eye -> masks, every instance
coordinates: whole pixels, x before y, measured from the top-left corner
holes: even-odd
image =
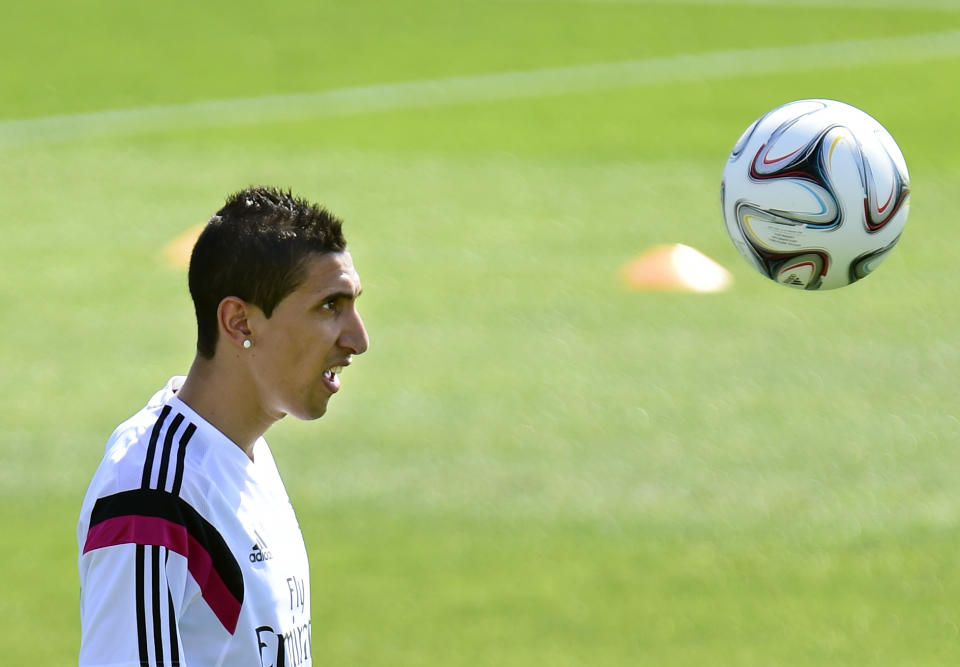
[[[339,312],[340,308],[340,304],[339,299],[333,298],[323,301],[320,307],[322,310],[335,313]]]

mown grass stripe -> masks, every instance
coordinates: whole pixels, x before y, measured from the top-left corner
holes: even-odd
[[[0,148],[155,130],[252,124],[466,104],[613,90],[668,83],[679,83],[829,68],[915,62],[960,56],[960,29],[926,34],[764,48],[692,53],[647,59],[369,85],[317,92],[232,99],[52,116],[0,122]]]

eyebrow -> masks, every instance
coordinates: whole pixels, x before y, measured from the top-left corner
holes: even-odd
[[[351,291],[338,291],[323,295],[318,298],[322,301],[327,301],[331,299],[342,299],[353,300],[359,297],[363,292],[362,288],[355,294]]]

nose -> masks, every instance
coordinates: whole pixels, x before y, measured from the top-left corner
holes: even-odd
[[[350,319],[341,333],[339,341],[340,346],[348,350],[354,355],[359,355],[365,352],[369,347],[369,337],[364,324],[358,312],[354,310]]]

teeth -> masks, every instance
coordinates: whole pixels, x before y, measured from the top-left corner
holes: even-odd
[[[329,372],[334,375],[339,375],[342,371],[343,366],[339,366],[331,368]]]

